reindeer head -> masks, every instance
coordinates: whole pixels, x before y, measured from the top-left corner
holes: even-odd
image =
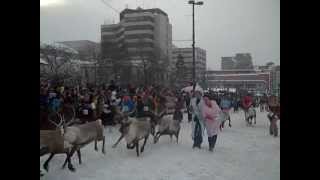
[[[69,122],[66,122],[64,116],[59,113],[57,113],[58,116],[60,121],[59,124],[56,124],[56,129],[59,129],[60,130],[62,135],[65,133],[65,129],[69,126],[71,126],[73,124],[80,124],[81,120],[80,122],[80,119],[76,118],[72,118]]]

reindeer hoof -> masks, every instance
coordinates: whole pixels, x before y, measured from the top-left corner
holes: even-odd
[[[76,170],[74,167],[70,166],[68,168],[71,172],[75,172]]]
[[[49,169],[47,165],[44,165],[43,167],[48,173]]]

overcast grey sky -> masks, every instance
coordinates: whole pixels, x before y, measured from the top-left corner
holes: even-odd
[[[271,61],[280,64],[280,0],[203,0],[204,6],[196,6],[195,10],[196,32],[196,46],[203,48],[207,51],[207,66],[211,69],[220,69],[221,56],[232,56],[236,53],[247,52],[252,53],[254,65],[261,65]],[[40,0],[40,40],[44,42],[49,42],[71,40],[89,40],[100,42],[100,25],[104,23],[115,23],[119,22],[119,14],[101,2],[103,0]],[[134,9],[138,6],[145,8],[160,8],[166,12],[172,25],[173,33],[173,40],[192,40],[192,9],[187,0],[104,0],[120,12],[127,6]],[[191,42],[176,42],[172,42],[179,47],[191,47]]]

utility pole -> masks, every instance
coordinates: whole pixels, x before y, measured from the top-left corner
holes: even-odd
[[[201,1],[196,2],[193,0],[191,0],[187,3],[192,4],[192,11],[193,27],[193,36],[192,34],[193,41],[192,45],[193,53],[193,91],[195,91],[196,83],[196,70],[195,55],[195,25],[194,21],[195,23],[194,14],[194,6],[197,5],[203,5],[203,2]]]

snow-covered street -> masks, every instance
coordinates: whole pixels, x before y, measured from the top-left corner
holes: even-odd
[[[153,180],[276,180],[280,179],[280,136],[276,138],[268,134],[269,128],[269,123],[266,112],[260,112],[257,108],[257,124],[253,127],[247,127],[244,120],[244,112],[231,113],[232,125],[232,129],[227,126],[218,136],[217,143],[213,153],[208,151],[208,146],[207,137],[204,137],[204,142],[201,149],[192,149],[191,126],[187,121],[187,114],[185,114],[180,133],[179,144],[176,144],[175,137],[171,143],[169,136],[162,136],[157,144],[153,144],[153,136],[150,137],[145,147],[145,151],[137,158],[135,150],[128,150],[125,145],[125,139],[115,148],[111,147],[119,137],[118,127],[110,131],[107,127],[105,131],[106,139],[106,155],[101,154],[101,142],[98,143],[99,152],[94,151],[94,147],[93,143],[82,149],[82,159],[83,163],[79,165],[77,156],[75,154],[72,160],[77,172],[70,172],[67,168],[63,170],[61,167],[65,159],[66,155],[56,155],[49,164],[49,171],[40,179],[47,180]],[[41,168],[48,156],[47,155],[40,158]]]

